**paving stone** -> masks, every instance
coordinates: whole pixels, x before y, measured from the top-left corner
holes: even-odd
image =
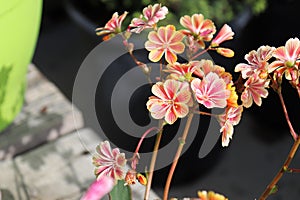
[[[28,78],[28,88],[25,97],[25,103],[22,111],[17,117],[12,125],[0,135],[0,168],[0,176],[0,190],[2,194],[3,200],[49,200],[78,200],[95,179],[93,172],[94,168],[91,161],[94,150],[101,140],[98,134],[94,131],[88,128],[84,128],[84,122],[80,111],[75,107],[61,94],[57,88],[40,74],[33,65],[29,67]],[[133,186],[133,199],[143,199],[142,195],[143,187]],[[104,200],[109,199],[105,196]],[[153,192],[151,195],[156,196]]]
[[[20,174],[16,170],[13,160],[9,159],[8,160],[2,161],[0,163],[0,190],[2,195],[2,199],[5,200],[23,200],[28,199],[23,184],[22,178]]]
[[[40,147],[22,155],[16,157],[16,162],[18,169],[23,176],[24,184],[30,198],[31,199],[41,199],[45,200],[49,199],[61,199],[72,194],[76,194],[80,193],[80,185],[77,179],[77,175],[75,174],[73,169],[70,163],[71,163],[75,156],[79,156],[73,150],[72,145],[67,145],[63,149],[58,139],[58,141],[44,145]],[[74,144],[73,137],[69,137],[70,139],[69,143]],[[64,142],[68,142],[65,139]]]

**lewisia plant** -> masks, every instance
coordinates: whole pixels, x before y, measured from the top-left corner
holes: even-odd
[[[168,8],[159,4],[146,6],[139,18],[133,18],[127,27],[122,24],[127,15],[127,11],[120,15],[115,13],[105,26],[96,29],[97,35],[102,36],[103,40],[108,40],[118,34],[122,36],[124,45],[130,55],[148,78],[149,83],[153,83],[149,76],[151,67],[136,58],[134,54],[134,44],[128,40],[132,34],[138,34],[148,30],[147,39],[144,46],[148,52],[148,58],[151,62],[160,64],[161,76],[156,79],[151,89],[152,95],[145,104],[152,117],[158,120],[158,126],[150,128],[141,134],[141,138],[132,156],[128,158],[117,148],[112,149],[108,141],[104,141],[96,147],[96,151],[93,157],[96,179],[82,199],[100,199],[115,187],[129,187],[133,184],[140,184],[145,185],[145,192],[144,199],[149,200],[149,196],[158,149],[164,126],[174,124],[178,119],[187,118],[184,131],[179,139],[178,149],[174,154],[174,158],[165,184],[163,200],[169,199],[169,190],[172,178],[189,131],[192,119],[196,115],[208,115],[214,118],[219,122],[220,128],[221,145],[226,148],[233,137],[234,127],[239,124],[244,108],[248,108],[255,104],[259,106],[262,104],[262,98],[268,97],[268,89],[271,88],[278,93],[291,134],[295,142],[286,162],[259,199],[265,199],[276,189],[276,185],[284,172],[293,170],[288,167],[300,143],[300,139],[291,125],[281,92],[281,84],[284,76],[297,91],[300,97],[299,71],[300,43],[299,38],[289,39],[284,46],[278,48],[267,46],[262,46],[256,51],[249,52],[245,57],[246,63],[237,64],[234,71],[241,73],[239,79],[234,81],[232,75],[223,67],[216,64],[211,60],[200,57],[208,51],[214,51],[223,56],[229,58],[234,56],[234,51],[223,46],[224,42],[233,39],[234,33],[230,26],[226,24],[218,31],[211,19],[207,19],[201,14],[185,15],[180,18],[180,23],[184,29],[176,30],[174,25],[159,26],[158,23],[165,18],[168,13]],[[153,155],[148,170],[141,174],[136,171],[139,159],[139,150],[144,138],[151,132],[156,132],[157,137],[153,150]],[[209,200],[226,200],[227,198],[221,194],[210,191],[199,190],[197,197],[192,199]],[[178,62],[178,55],[185,53],[187,58],[186,62]],[[110,199],[120,199],[115,191],[110,193]],[[219,113],[205,112],[214,108],[218,108]],[[125,193],[119,195],[128,200]],[[125,168],[127,162],[131,163],[129,168]],[[206,111],[199,110],[205,106]],[[118,188],[118,192],[126,191]]]

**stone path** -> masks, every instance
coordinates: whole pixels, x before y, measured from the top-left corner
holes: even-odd
[[[30,65],[28,75],[28,88],[25,97],[25,102],[23,110],[15,120],[13,124],[0,134],[0,190],[2,194],[2,200],[71,200],[79,199],[87,188],[95,178],[93,172],[93,166],[91,162],[91,154],[86,149],[93,149],[101,139],[94,131],[85,126],[80,111],[76,108],[59,92],[57,88],[38,72],[35,66]],[[142,199],[144,187],[138,185],[133,188],[133,193],[134,199]],[[73,115],[76,115],[77,122],[75,127],[73,120]],[[157,198],[153,192],[151,198]],[[86,136],[80,139],[79,135]]]

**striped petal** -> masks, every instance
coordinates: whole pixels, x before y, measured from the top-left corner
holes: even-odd
[[[153,62],[157,62],[162,58],[164,51],[163,49],[153,49],[155,50],[151,50],[148,56],[149,60],[151,60]]]

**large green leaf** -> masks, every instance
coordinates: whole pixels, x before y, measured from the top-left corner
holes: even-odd
[[[110,195],[110,200],[132,200],[131,189],[128,185],[124,187],[125,181],[121,180],[119,180],[117,184],[114,187],[112,191],[111,190],[109,197]]]

